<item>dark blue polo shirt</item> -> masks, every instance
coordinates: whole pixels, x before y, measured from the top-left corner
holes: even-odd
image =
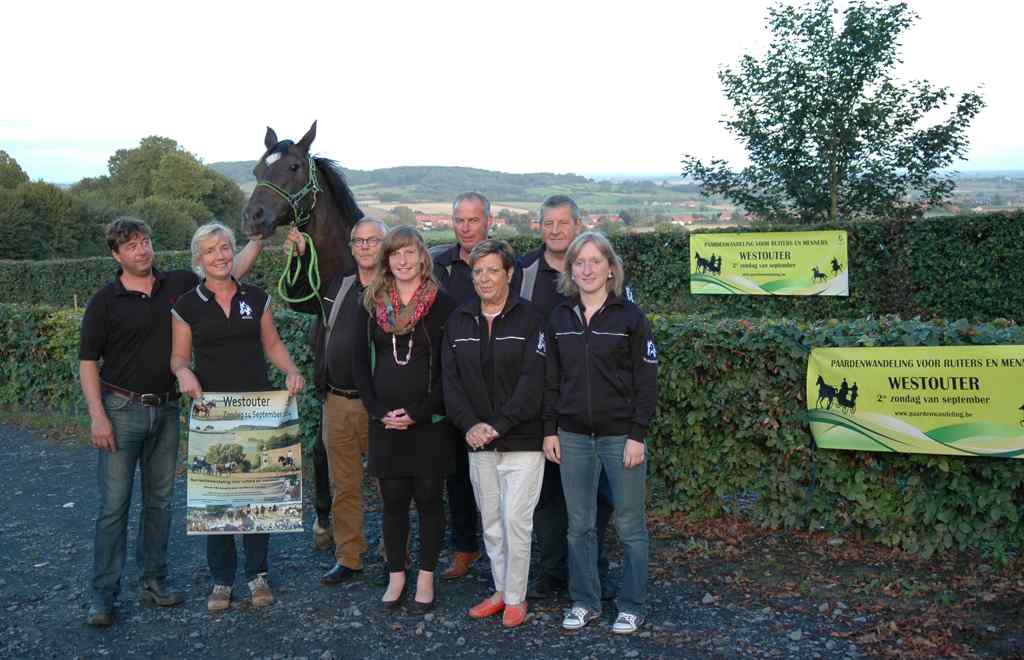
[[[174,388],[174,378],[170,368],[171,336],[171,311],[180,296],[198,285],[199,277],[191,271],[177,270],[163,272],[153,268],[154,284],[150,295],[126,289],[120,279],[123,270],[119,268],[116,277],[94,294],[86,307],[81,326],[79,353],[79,360],[102,361],[100,376],[102,380],[115,386],[141,394],[171,392]]]
[[[236,282],[237,289],[230,305],[230,316],[226,316],[212,292],[202,283],[183,295],[174,306],[174,314],[191,327],[194,359],[194,371],[204,391],[216,392],[259,391],[272,389],[267,376],[267,364],[261,341],[260,320],[270,304],[269,295],[257,286]]]

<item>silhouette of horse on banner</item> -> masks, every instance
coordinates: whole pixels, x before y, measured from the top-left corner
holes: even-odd
[[[858,395],[858,387],[856,382],[850,387],[844,378],[839,388],[829,385],[820,374],[815,382],[818,387],[817,409],[823,407],[830,410],[834,402],[838,404],[838,408],[843,412],[849,414],[855,414]]]
[[[703,258],[698,251],[696,254],[697,272],[700,273],[707,273],[709,272],[717,275],[721,275],[721,257],[717,257],[713,254],[707,259]]]

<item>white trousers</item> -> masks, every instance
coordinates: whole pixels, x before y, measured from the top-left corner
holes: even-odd
[[[490,561],[496,591],[504,592],[504,603],[511,605],[524,602],[528,581],[534,510],[539,499],[544,473],[544,454],[539,451],[500,452],[483,451],[469,453],[470,477],[482,521],[484,542]]]

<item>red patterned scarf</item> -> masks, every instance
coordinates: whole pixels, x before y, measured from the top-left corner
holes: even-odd
[[[438,287],[432,280],[426,279],[421,284],[407,305],[402,305],[397,289],[392,281],[388,286],[382,301],[379,297],[376,303],[375,316],[378,325],[383,332],[401,335],[409,333],[420,319],[428,313],[438,294]]]

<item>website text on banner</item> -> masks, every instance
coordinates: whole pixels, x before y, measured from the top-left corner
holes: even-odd
[[[1011,458],[1024,457],[1024,393],[1019,386],[1024,370],[1024,345],[991,346],[895,347],[877,348],[813,348],[809,361],[806,380],[808,417],[813,436],[819,448]]]
[[[302,532],[302,449],[299,439],[299,421],[296,400],[282,390],[238,393],[204,392],[201,400],[193,401],[189,420],[187,470],[187,535]]]
[[[816,296],[849,296],[847,246],[847,232],[838,230],[830,231],[690,234],[690,290],[694,294]]]

